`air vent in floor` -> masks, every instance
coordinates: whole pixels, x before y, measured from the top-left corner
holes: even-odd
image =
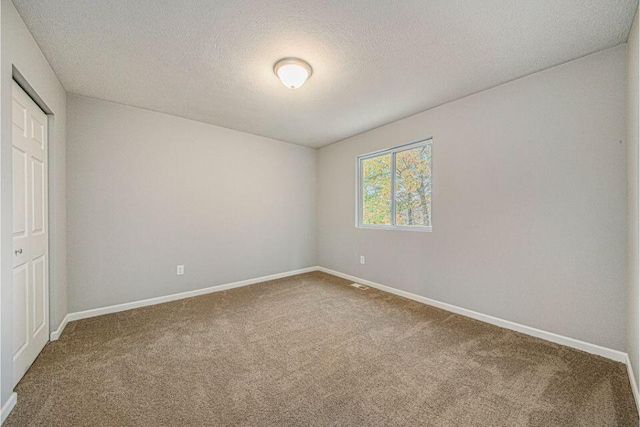
[[[356,283],[352,283],[350,286],[354,287],[361,290],[366,290],[370,289],[368,287],[361,284]]]

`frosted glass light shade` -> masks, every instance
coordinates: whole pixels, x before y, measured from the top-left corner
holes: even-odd
[[[285,86],[291,89],[297,89],[301,87],[312,74],[311,66],[303,60],[295,58],[286,58],[277,62],[274,67],[274,72]]]

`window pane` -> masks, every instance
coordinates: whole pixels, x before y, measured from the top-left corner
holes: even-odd
[[[396,225],[431,226],[431,144],[396,153]]]
[[[362,194],[363,200],[362,223],[372,225],[391,225],[391,154],[381,156],[362,160]]]

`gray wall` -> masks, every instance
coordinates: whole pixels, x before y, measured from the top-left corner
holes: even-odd
[[[630,256],[637,262],[629,264],[631,302],[627,313],[626,148],[630,158],[629,181],[637,187],[637,99],[629,98],[630,126],[625,130],[625,46],[616,47],[410,117],[330,146],[318,151],[149,111],[76,96],[68,97],[10,1],[0,0],[1,60],[0,109],[10,112],[11,74],[14,65],[53,111],[50,160],[51,278],[51,329],[57,328],[66,313],[96,308],[292,270],[317,264],[466,308],[630,353],[634,366],[638,368],[637,224],[629,230]],[[359,154],[428,137],[434,136],[434,231],[430,233],[364,230],[354,228],[354,158]],[[3,113],[0,125],[0,227],[0,267],[11,265],[11,181],[11,117]],[[10,396],[12,335],[11,268],[2,268],[0,291],[1,404]],[[637,16],[628,54],[636,79],[629,79],[629,94],[637,93]],[[637,191],[629,192],[629,222],[637,217]],[[186,265],[186,275],[175,276],[176,264]],[[360,254],[367,256],[367,265],[357,263]],[[67,294],[67,265],[70,285]]]
[[[639,279],[639,263],[640,259],[639,246],[639,194],[640,190],[639,181],[639,89],[639,50],[638,13],[636,12],[627,45],[627,160],[628,194],[627,206],[628,212],[628,272],[629,276],[627,350],[634,372],[636,383],[640,383],[639,379],[640,371],[640,351],[639,306],[640,300]]]
[[[12,76],[13,65],[17,69],[53,113],[49,120],[49,218],[51,226],[49,231],[50,249],[50,329],[55,330],[67,313],[66,227],[65,181],[66,173],[65,159],[66,95],[65,91],[10,0],[2,0],[0,4],[1,23],[0,98],[1,121],[0,126],[0,170],[1,180],[0,227],[2,231],[0,245],[0,264],[2,273],[0,289],[0,324],[1,400],[3,405],[12,394],[12,350],[13,328],[12,285],[12,188],[12,131],[11,112]]]
[[[622,45],[503,85],[390,124],[320,149],[318,163],[318,261],[319,265],[457,306],[619,350],[626,351],[627,293],[626,161],[625,96],[625,46]],[[354,224],[355,157],[361,154],[433,136],[433,233],[355,229]],[[366,265],[359,265],[359,255],[366,255]]]
[[[163,114],[93,99],[68,95],[68,198],[69,310],[73,312],[155,297],[298,269],[315,265],[315,202],[316,150]],[[177,264],[185,264],[185,276],[176,276]]]

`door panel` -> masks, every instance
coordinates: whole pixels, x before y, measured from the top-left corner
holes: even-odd
[[[44,164],[42,161],[36,159],[32,159],[32,177],[33,189],[32,198],[33,208],[32,235],[44,234],[44,197],[45,187]]]
[[[32,335],[35,337],[38,333],[45,325],[45,317],[46,307],[44,307],[46,290],[46,260],[44,255],[33,260],[32,279],[32,290],[34,298],[32,302],[33,306],[31,311],[33,315],[33,322]]]
[[[21,379],[49,339],[48,290],[48,216],[47,127],[47,116],[25,92],[14,82],[13,87],[13,129],[12,133],[13,155],[13,242],[14,256],[13,293],[14,331],[13,343],[14,349],[13,355],[14,386]]]
[[[28,221],[28,201],[27,186],[28,154],[18,148],[13,147],[13,180],[14,184],[13,199],[13,232],[14,246],[18,246],[22,247],[26,246],[26,240],[28,237],[27,227]],[[27,253],[23,252],[15,255],[13,265],[16,266],[24,263],[27,259]]]
[[[26,348],[29,341],[28,321],[27,317],[28,307],[28,272],[27,263],[15,268],[13,276],[13,284],[14,332],[13,336],[14,356],[14,360],[20,356]]]
[[[14,97],[12,101],[12,121],[15,133],[17,128],[18,133],[22,133],[26,139],[27,121],[27,111],[25,105],[21,104],[19,100]]]
[[[39,121],[37,116],[33,115],[31,117],[31,129],[32,131],[31,136],[33,140],[37,145],[36,146],[41,150],[45,150],[45,126]]]

